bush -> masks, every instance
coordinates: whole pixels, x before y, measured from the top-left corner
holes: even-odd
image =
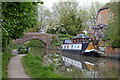
[[[60,46],[62,44],[60,43],[55,43],[55,46]]]
[[[69,37],[71,35],[65,34],[59,34],[60,39],[62,37]]]
[[[60,41],[63,41],[65,39],[61,38],[60,37]]]
[[[120,47],[120,42],[118,41],[113,41],[112,43],[112,47],[115,48]]]

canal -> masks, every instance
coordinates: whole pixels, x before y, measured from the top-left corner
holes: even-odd
[[[86,57],[81,55],[77,55],[66,53],[62,53],[62,51],[58,50],[47,50],[43,48],[35,47],[31,47],[29,51],[33,54],[38,56],[42,56],[43,58],[43,64],[47,65],[52,64],[54,64],[55,68],[55,72],[61,75],[67,76],[69,78],[118,78],[120,74],[120,67],[118,67],[118,65],[120,62],[120,61],[113,59],[104,58],[90,57]]]

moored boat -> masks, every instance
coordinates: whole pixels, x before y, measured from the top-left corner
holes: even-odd
[[[97,50],[95,48],[93,42],[88,39],[90,39],[89,36],[88,36],[84,34],[79,34],[79,35],[73,38],[71,39],[73,40],[67,39],[64,40],[62,46],[61,44],[62,48],[62,52],[65,53],[69,53],[78,54],[86,56],[98,56]]]

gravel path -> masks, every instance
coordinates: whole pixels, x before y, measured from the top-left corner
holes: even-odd
[[[25,74],[25,71],[22,65],[21,61],[22,57],[26,55],[27,54],[21,54],[16,56],[12,58],[11,57],[10,63],[8,65],[8,78],[31,78],[29,76]]]

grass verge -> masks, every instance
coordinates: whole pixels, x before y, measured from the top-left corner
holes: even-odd
[[[43,65],[42,61],[43,63],[43,61],[41,57],[39,56],[31,55],[33,54],[29,53],[27,55],[23,57],[22,62],[23,66],[25,69],[25,71],[30,77],[35,78],[62,78],[64,77],[55,73],[54,68],[53,66],[47,66]]]
[[[11,54],[7,52],[3,52],[2,59],[2,78],[8,78],[7,69],[7,67],[11,57],[13,57],[13,55],[11,55]]]

